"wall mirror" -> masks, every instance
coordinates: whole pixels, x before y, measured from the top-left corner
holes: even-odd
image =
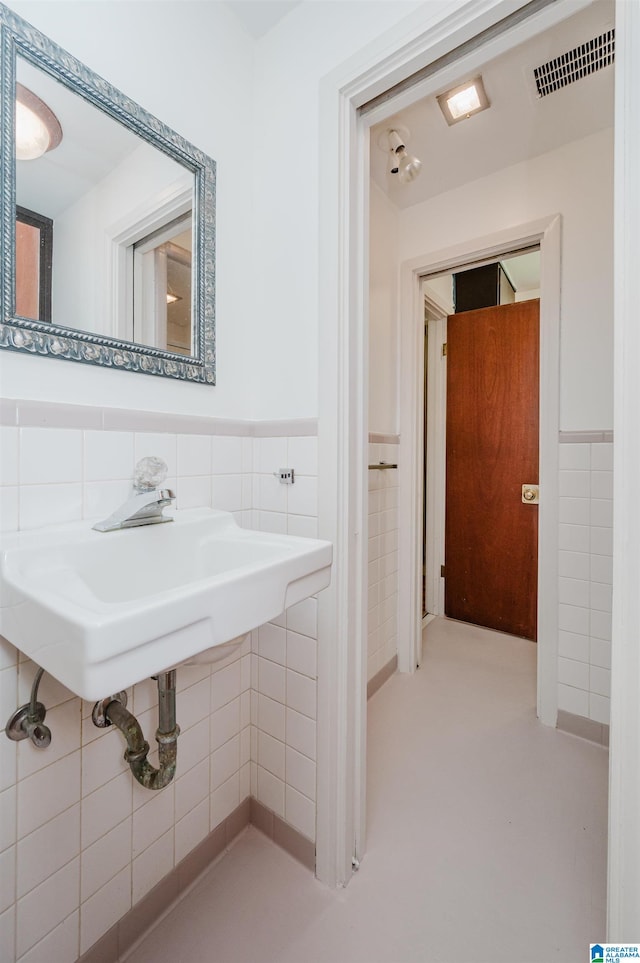
[[[2,263],[0,337],[1,348],[215,385],[215,162],[0,3],[1,55],[1,198],[0,255]]]

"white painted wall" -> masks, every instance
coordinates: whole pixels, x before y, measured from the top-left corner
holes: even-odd
[[[154,4],[146,2],[37,2],[16,0],[8,5],[17,13],[218,161],[217,229],[217,330],[218,376],[216,388],[0,351],[0,382],[3,395],[9,397],[242,418],[250,416],[251,396],[247,360],[256,324],[247,278],[251,233],[251,204],[253,65],[255,42],[247,36],[226,3],[169,2]]]
[[[395,435],[398,431],[398,408],[397,404],[398,374],[396,360],[398,356],[398,317],[397,308],[398,286],[397,243],[398,210],[376,183],[372,181],[370,196],[369,335],[369,431]]]
[[[324,323],[318,312],[318,295],[323,278],[318,277],[320,80],[380,34],[419,7],[437,8],[439,0],[424,4],[395,0],[391,2],[303,2],[262,39],[257,46],[254,147],[255,167],[254,253],[251,283],[258,295],[255,332],[254,409],[269,418],[315,416],[318,410],[318,328]]]
[[[398,258],[400,263],[474,237],[480,237],[554,213],[562,214],[562,295],[560,391],[561,395],[560,430],[610,430],[613,422],[612,400],[613,384],[613,247],[613,148],[612,128],[591,136],[436,197],[400,213],[398,224]]]

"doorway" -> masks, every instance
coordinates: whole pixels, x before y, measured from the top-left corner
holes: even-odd
[[[537,496],[538,470],[539,320],[540,256],[535,249],[478,267],[461,266],[445,276],[427,277],[421,282],[425,306],[424,459],[423,482],[423,627],[428,616],[444,615],[535,640],[537,612]],[[520,476],[524,472],[530,479],[525,487]],[[523,310],[532,316],[530,322],[521,316]],[[478,279],[486,290],[477,289]],[[509,473],[506,458],[514,469]]]

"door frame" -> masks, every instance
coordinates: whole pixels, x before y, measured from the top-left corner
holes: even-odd
[[[404,263],[401,272],[400,367],[403,372],[403,390],[400,400],[400,464],[407,469],[399,477],[399,571],[408,575],[399,579],[398,665],[401,671],[412,672],[421,663],[422,637],[421,584],[422,572],[421,519],[423,501],[424,403],[423,381],[424,355],[422,289],[426,276],[452,271],[473,264],[489,263],[523,248],[539,245],[541,262],[540,297],[540,410],[539,485],[541,494],[538,528],[538,597],[537,714],[543,724],[555,727],[557,721],[559,470],[558,460],[561,281],[560,274],[561,242],[561,216],[554,215],[482,237],[465,241],[451,248],[430,252]],[[434,386],[435,456],[444,459],[444,390]],[[444,513],[444,491],[435,505],[435,524],[440,526]],[[435,465],[434,469],[437,480],[443,475],[443,465]]]
[[[319,532],[334,541],[335,562],[331,587],[319,599],[316,876],[330,886],[346,885],[364,849],[366,689],[362,570],[366,556],[366,519],[361,488],[365,481],[366,446],[367,350],[368,127],[382,118],[380,113],[358,118],[358,108],[427,64],[431,64],[526,5],[525,0],[447,0],[439,5],[424,4],[324,78],[319,85],[319,343]],[[637,438],[637,411],[640,407],[640,330],[637,325],[636,269],[640,259],[640,129],[631,92],[640,86],[640,6],[616,1],[615,214],[615,377],[614,567],[611,776],[610,785],[608,938],[618,941],[638,935],[640,894],[640,780],[635,776],[640,736],[640,646],[628,644],[640,636],[640,501],[640,445]],[[579,5],[559,0],[524,24],[517,41],[579,9]],[[398,97],[386,105],[389,113],[413,99]],[[515,44],[514,31],[510,31],[503,50]]]

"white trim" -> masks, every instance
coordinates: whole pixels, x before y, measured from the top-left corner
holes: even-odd
[[[638,412],[640,408],[640,331],[637,321],[637,283],[640,258],[640,132],[634,93],[640,88],[640,6],[636,3],[616,2],[616,14],[614,218],[615,273],[614,278],[614,431],[615,435],[614,464],[613,627],[612,638],[608,920],[606,940],[617,942],[636,940],[640,931],[640,670],[640,505],[637,494],[640,487],[640,449],[638,441]]]
[[[369,179],[364,145],[366,128],[400,108],[398,98],[358,119],[357,108],[526,5],[527,0],[450,0],[439,4],[424,4],[321,81],[319,107],[319,394],[319,527],[321,536],[333,540],[335,551],[333,586],[319,598],[319,643],[317,810],[317,877],[332,886],[348,882],[354,852],[361,853],[363,838],[366,704],[358,668],[363,666],[365,648],[362,585],[367,527],[363,492],[366,431],[366,307],[365,284],[367,199],[362,185]],[[507,47],[573,14],[589,0],[557,0],[502,36]],[[409,463],[400,474],[415,475],[414,466]],[[427,84],[442,82],[434,74]]]
[[[401,344],[400,369],[403,373],[403,391],[400,404],[399,507],[399,584],[398,609],[399,667],[401,671],[413,671],[420,661],[422,617],[420,591],[422,572],[422,464],[424,439],[423,412],[424,343],[422,331],[422,280],[426,274],[443,273],[480,258],[495,259],[521,247],[540,243],[541,259],[540,343],[540,485],[542,495],[539,512],[538,615],[538,716],[544,724],[555,727],[557,714],[558,583],[558,501],[559,493],[558,460],[560,307],[560,217],[556,215],[477,239],[467,240],[451,248],[428,253],[401,265]],[[443,440],[436,424],[433,441],[439,447],[432,453],[442,469]],[[442,426],[442,399],[432,384],[434,413]],[[443,512],[430,497],[430,509],[437,524],[441,524]],[[434,541],[440,543],[436,531]]]
[[[448,312],[442,308],[436,309],[431,301],[434,316],[428,319],[427,357],[426,362],[428,373],[426,384],[426,440],[427,448],[426,471],[426,515],[423,535],[425,542],[425,596],[427,611],[434,615],[444,615],[444,582],[440,574],[440,568],[444,561],[444,536],[446,413],[446,363],[442,351],[442,344],[446,342],[447,318]],[[420,664],[421,646],[416,645],[416,665]],[[423,359],[416,359],[416,363],[425,363]],[[425,303],[429,300],[425,295]]]

